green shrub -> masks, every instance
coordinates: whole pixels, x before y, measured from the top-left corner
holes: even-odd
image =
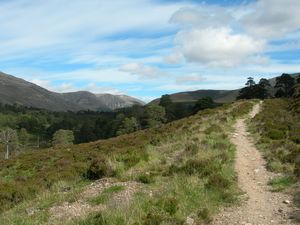
[[[186,161],[183,165],[171,165],[169,169],[169,174],[179,173],[183,173],[187,175],[199,174],[202,177],[209,176],[212,172],[220,170],[222,166],[219,161],[215,160],[212,158],[197,158],[195,159],[190,159]]]
[[[195,143],[187,143],[185,148],[185,152],[189,155],[195,155],[199,150],[199,148],[197,144]]]
[[[142,225],[163,225],[161,224],[168,225],[183,225],[184,223],[184,221],[178,218],[174,217],[172,217],[164,212],[156,208],[154,209],[153,209],[148,213],[146,215],[143,219]],[[139,224],[138,222],[137,224]]]
[[[283,168],[284,168],[283,164],[279,161],[277,160],[276,160],[269,162],[267,165],[267,167],[270,171],[275,172],[283,172]]]
[[[99,158],[97,158],[93,160],[92,161],[88,169],[87,168],[86,176],[88,179],[93,180],[100,179],[104,177],[114,176],[115,175],[115,171],[114,170],[110,164],[106,159],[98,157]]]
[[[76,222],[77,225],[108,225],[108,224],[105,220],[105,219],[101,213],[96,213],[91,215],[86,218]]]
[[[295,166],[294,173],[299,179],[300,177],[300,153],[296,158],[295,162]]]
[[[290,139],[294,142],[298,144],[300,144],[300,127],[299,125],[294,127],[293,128],[290,132]]]
[[[224,177],[224,175],[220,173],[213,173],[211,176],[210,175],[206,184],[206,187],[210,188],[227,189],[233,183],[228,178]]]
[[[154,182],[155,180],[153,175],[149,173],[150,174],[142,174],[138,176],[137,181],[145,184],[149,184]]]
[[[269,183],[272,187],[274,192],[275,191],[280,191],[284,190],[289,187],[293,184],[295,183],[295,181],[293,177],[289,176],[281,176],[283,177],[279,177],[272,179]]]
[[[165,197],[163,198],[158,200],[157,205],[159,207],[169,214],[169,215],[173,215],[177,212],[178,208],[178,200],[174,197]]]
[[[203,132],[206,134],[210,134],[216,132],[214,133],[219,133],[223,132],[222,128],[218,125],[217,124],[213,124]]]
[[[124,164],[126,169],[130,168],[134,166],[140,162],[141,160],[148,161],[149,156],[148,155],[146,152],[142,151],[138,152],[132,149],[117,156],[117,161],[125,163]]]
[[[276,140],[280,140],[285,138],[285,132],[283,131],[272,129],[268,132],[267,137],[269,137],[271,139]]]
[[[207,208],[202,208],[198,210],[197,214],[198,218],[199,218],[206,223],[210,222],[211,220],[211,213],[209,209]]]

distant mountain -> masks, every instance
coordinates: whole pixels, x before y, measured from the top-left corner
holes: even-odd
[[[81,91],[69,93],[58,93],[50,91],[37,85],[16,77],[0,72],[0,103],[7,104],[18,104],[30,107],[40,108],[55,111],[79,111],[81,110],[108,111],[131,106],[134,104],[138,104],[143,105],[143,102],[135,98],[129,96],[123,95],[99,94],[95,94],[85,91]]]
[[[201,98],[206,97],[211,97],[215,102],[220,103],[226,103],[235,101],[241,89],[238,89],[234,90],[198,90],[194,91],[184,92],[175,93],[170,95],[173,102],[194,102]],[[269,79],[269,81],[272,87],[269,90],[272,95],[276,92],[275,86],[277,76],[273,78]],[[293,74],[289,74],[296,79],[300,74],[300,73],[297,73]],[[160,99],[159,98],[154,100],[153,99],[152,103],[159,103]]]
[[[144,102],[132,97],[124,95],[101,94],[95,94],[85,91],[77,91],[79,92],[63,93],[62,95],[65,100],[72,103],[76,104],[80,107],[86,109],[84,110],[103,111],[109,111],[121,108],[129,107],[135,104],[144,105]]]

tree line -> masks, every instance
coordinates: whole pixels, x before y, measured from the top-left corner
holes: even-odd
[[[274,88],[270,83],[270,81],[264,78],[260,79],[260,80],[257,84],[252,77],[249,77],[246,83],[244,88],[241,89],[237,98],[238,99],[264,99],[271,98],[276,97],[274,98],[290,97],[294,94],[295,90],[296,87],[299,86],[300,82],[300,75],[299,75],[295,78],[288,74],[283,73],[280,77],[276,78]]]
[[[158,104],[152,103],[145,106],[137,105],[127,108],[121,109],[111,112],[82,111],[78,112],[51,112],[46,110],[26,107],[18,105],[6,105],[0,104],[0,143],[1,147],[4,151],[4,156],[7,160],[12,154],[17,155],[18,153],[27,149],[35,149],[53,147],[65,147],[74,143],[76,144],[89,142],[101,139],[105,139],[120,135],[134,132],[139,130],[153,127],[192,115],[198,111],[207,108],[215,107],[216,105],[211,98],[207,97],[200,99],[196,103],[179,103],[173,102],[170,95],[163,95]]]

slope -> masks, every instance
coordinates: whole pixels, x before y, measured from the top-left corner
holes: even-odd
[[[234,148],[227,134],[231,128],[231,124],[239,117],[246,114],[252,108],[253,102],[237,102],[233,104],[210,110],[201,111],[197,115],[154,128],[111,139],[57,149],[48,149],[40,151],[30,151],[22,153],[17,160],[1,161],[0,178],[0,208],[2,212],[0,219],[5,224],[162,224],[182,224],[186,222],[193,221],[198,223],[208,221],[220,206],[236,202],[238,190],[234,179],[235,175],[233,167]]]
[[[49,91],[34,84],[18,78],[0,72],[0,102],[6,104],[20,104],[25,106],[38,108],[42,108],[54,111],[76,111],[84,109],[71,102],[65,101],[60,94]]]

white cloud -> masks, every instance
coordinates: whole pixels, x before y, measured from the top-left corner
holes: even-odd
[[[133,75],[136,75],[142,79],[147,79],[160,78],[167,75],[167,73],[163,71],[158,68],[150,66],[145,65],[141,63],[127,63],[129,64],[125,64],[120,67],[120,71],[129,73]]]
[[[50,87],[51,83],[50,81],[46,80],[37,79],[33,79],[31,80],[30,81],[30,82],[42,87],[46,88],[47,89]]]
[[[183,60],[183,55],[178,51],[176,51],[165,57],[164,58],[164,62],[168,64],[180,64]]]
[[[242,23],[245,28],[251,35],[260,37],[265,38],[279,38],[286,35],[287,33],[295,31],[300,28],[300,16],[299,12],[300,8],[300,0],[261,0],[251,5],[252,9],[250,13],[249,13],[242,19]]]
[[[182,50],[183,54],[188,61],[193,62],[204,64],[210,66],[219,66],[230,67],[235,66],[242,62],[249,57],[256,54],[262,53],[264,46],[264,41],[256,40],[251,37],[244,34],[234,34],[230,28],[223,27],[221,28],[213,28],[199,29],[195,28],[188,30],[184,30],[178,33],[176,40],[177,45],[179,45]]]
[[[103,93],[107,93],[117,95],[121,95],[125,94],[124,92],[115,88],[111,87],[106,87],[100,86],[95,83],[89,83],[85,88],[84,86],[84,90],[87,90],[94,93],[98,94]]]
[[[182,76],[177,78],[176,80],[176,84],[185,84],[198,83],[203,81],[206,79],[203,76],[195,74],[191,74],[193,75],[186,76]]]
[[[46,89],[54,92],[63,93],[69,92],[84,91],[88,91],[97,94],[107,93],[117,95],[125,94],[124,92],[115,88],[111,87],[104,86],[100,86],[96,83],[92,82],[80,87],[77,85],[71,82],[64,82],[57,85],[52,84],[52,82],[48,80],[41,80],[36,79],[29,81],[31,82]]]
[[[125,83],[137,82],[139,80],[134,77],[124,72],[113,69],[114,68],[108,69],[92,68],[90,69],[83,69],[75,70],[70,72],[54,73],[46,75],[44,75],[45,78],[53,80],[57,79],[82,81],[87,80],[97,82],[101,82],[118,84]]]
[[[72,55],[77,51],[83,51],[92,44],[96,46],[105,39],[115,35],[122,35],[129,31],[137,31],[145,33],[155,33],[159,30],[163,30],[167,31],[172,29],[168,23],[170,17],[178,8],[187,6],[193,4],[187,3],[159,4],[152,1],[144,0],[134,0],[126,1],[122,0],[106,1],[91,0],[87,1],[75,0],[71,1],[67,0],[39,1],[20,0],[0,2],[0,41],[1,57],[18,57],[26,55],[31,55],[39,53],[43,54],[47,51],[53,51],[55,46],[55,53],[61,52],[67,52]],[[125,41],[134,37],[121,37]],[[107,43],[111,46],[116,44]]]
[[[199,28],[214,27],[224,26],[225,24],[229,24],[233,19],[233,18],[229,9],[229,8],[220,7],[216,6],[210,6],[206,5],[205,7],[191,8],[182,8],[173,14],[169,21],[172,23],[179,24],[179,25],[184,27],[191,26],[195,26]]]

